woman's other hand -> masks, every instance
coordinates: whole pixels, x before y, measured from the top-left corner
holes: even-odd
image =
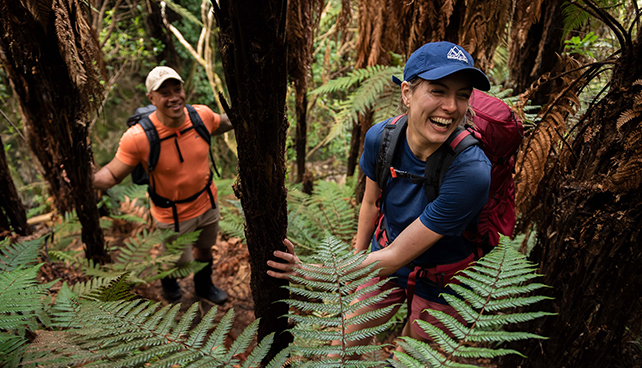
[[[267,261],[267,265],[277,270],[278,271],[268,270],[267,274],[272,277],[280,279],[285,279],[290,280],[290,276],[298,276],[297,271],[300,267],[300,260],[294,250],[294,246],[287,238],[283,242],[289,252],[277,251],[274,252],[274,256],[283,260],[285,262],[279,262],[271,260]]]

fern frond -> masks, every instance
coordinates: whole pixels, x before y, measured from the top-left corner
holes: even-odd
[[[288,232],[288,239],[294,240],[295,244],[302,246],[308,249],[316,249],[326,233],[348,243],[356,233],[357,221],[357,208],[350,203],[351,194],[345,192],[345,187],[333,182],[319,181],[311,195],[306,194],[294,189],[288,191],[288,217],[289,221]]]
[[[130,214],[123,214],[121,215],[111,215],[110,217],[114,219],[117,219],[140,224],[146,224],[147,222],[148,221],[136,215]]]
[[[143,229],[143,232],[125,240],[122,247],[114,248],[111,251],[118,251],[115,262],[125,265],[143,260],[149,257],[149,253],[153,246],[163,241],[163,232],[159,231],[148,232],[147,229]]]
[[[219,221],[220,231],[228,236],[240,238],[242,242],[245,242],[245,220],[243,211],[239,200],[227,200],[228,203],[232,204],[232,207],[224,206],[220,206],[221,220]]]
[[[363,81],[377,75],[387,71],[389,80],[392,74],[398,74],[399,68],[397,67],[389,67],[381,65],[376,65],[363,68],[357,69],[345,76],[330,80],[321,86],[310,92],[310,94],[320,94],[333,93],[339,91],[345,91]],[[397,73],[394,73],[390,70],[393,70]]]
[[[197,18],[188,10],[177,4],[172,1],[167,0],[163,0],[168,6],[170,8],[175,12],[181,16],[185,18],[196,25],[200,28],[204,27],[203,23]],[[161,1],[156,0],[159,2]]]
[[[74,311],[77,322],[70,331],[73,340],[80,351],[92,351],[91,359],[85,353],[66,357],[65,365],[83,365],[107,367],[130,367],[144,365],[151,367],[169,367],[176,364],[183,366],[229,366],[238,364],[238,354],[245,352],[255,335],[258,325],[258,320],[243,331],[228,350],[223,343],[230,330],[233,313],[232,309],[211,335],[217,308],[211,308],[208,312],[194,328],[190,328],[198,310],[198,303],[193,304],[177,322],[176,318],[180,309],[180,305],[167,305],[159,309],[161,303],[151,303],[138,300],[109,302],[83,301],[76,298]],[[251,352],[252,362],[260,362],[265,356],[272,341],[271,337],[263,340],[256,350]],[[70,295],[69,289],[62,295]],[[63,316],[65,320],[69,317]]]
[[[146,278],[147,281],[154,279],[158,279],[166,277],[177,278],[183,278],[188,276],[193,273],[197,272],[204,268],[208,264],[201,262],[195,261],[191,261],[186,263],[176,264],[180,255],[177,254],[173,256],[167,256],[166,259],[157,258],[155,264],[173,264],[176,266],[169,270],[161,272],[155,277]]]
[[[470,358],[493,358],[509,354],[521,354],[515,350],[480,346],[469,346],[471,342],[478,343],[498,343],[529,339],[544,339],[532,333],[502,331],[501,327],[513,323],[526,321],[554,314],[545,312],[507,312],[506,310],[529,305],[550,298],[543,296],[522,296],[547,286],[546,285],[529,282],[539,276],[532,264],[503,238],[501,244],[471,267],[460,272],[455,278],[461,284],[449,286],[459,295],[442,294],[443,298],[448,302],[469,325],[464,325],[457,319],[441,311],[429,310],[427,311],[445,326],[449,334],[427,322],[419,320],[415,321],[425,330],[446,354],[442,355],[427,344],[405,337],[401,343],[408,355],[395,353],[396,357],[413,366],[420,364],[448,367],[473,367],[469,365],[462,365],[452,360],[453,357]]]
[[[21,266],[14,270],[0,273],[0,361],[8,364],[12,362],[14,354],[21,355],[27,341],[25,331],[36,331],[39,326],[38,321],[50,324],[49,318],[44,313],[44,301],[47,291],[57,280],[44,284],[38,284],[37,275],[42,263],[31,267]]]
[[[203,230],[197,230],[192,232],[184,234],[177,237],[172,241],[167,244],[167,248],[166,252],[169,254],[181,254],[184,250],[186,246],[193,244],[197,241],[200,234]],[[174,233],[170,230],[161,236],[163,237],[171,237]]]
[[[310,366],[338,366],[345,367],[374,366],[383,362],[346,361],[345,357],[355,354],[364,354],[380,350],[382,346],[361,345],[352,347],[337,345],[326,345],[331,341],[353,341],[371,338],[392,326],[395,322],[391,321],[375,327],[362,329],[347,333],[346,326],[362,323],[385,316],[398,306],[392,306],[359,315],[355,313],[358,309],[372,305],[386,297],[392,290],[381,293],[374,297],[359,301],[356,299],[363,296],[363,292],[354,292],[355,288],[365,284],[378,273],[374,263],[357,270],[366,256],[364,252],[352,253],[348,244],[328,234],[315,253],[307,258],[320,264],[303,263],[299,271],[304,277],[292,279],[304,287],[287,287],[294,294],[310,298],[312,300],[296,300],[292,299],[283,301],[298,311],[313,311],[312,315],[290,312],[288,316],[298,323],[290,331],[300,343],[293,345],[293,353],[312,358],[310,362]],[[380,288],[381,282],[372,287],[364,288],[371,292]],[[334,354],[345,358],[335,359],[327,357]],[[305,341],[314,341],[314,344],[306,344]]]
[[[85,298],[97,301],[106,301],[129,300],[135,297],[135,295],[132,291],[132,283],[126,279],[128,279],[129,273],[127,272],[116,278],[109,281],[106,285],[102,285],[96,288],[92,289],[89,293],[85,294]]]
[[[41,237],[37,239],[19,242],[12,244],[9,237],[0,241],[0,272],[7,272],[12,271],[23,265],[32,265],[38,262],[39,254],[44,238]]]

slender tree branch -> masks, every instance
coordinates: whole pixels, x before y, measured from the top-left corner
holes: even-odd
[[[18,133],[24,142],[26,143],[26,140],[24,136],[21,131],[4,112],[0,109],[0,112],[5,119],[9,122]]]

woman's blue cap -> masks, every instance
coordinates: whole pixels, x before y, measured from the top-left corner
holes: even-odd
[[[414,52],[409,58],[404,69],[404,80],[408,81],[416,77],[431,81],[437,80],[460,71],[467,71],[472,83],[472,87],[487,92],[490,88],[490,83],[486,75],[480,70],[474,67],[474,62],[472,56],[460,46],[450,42],[443,41],[437,42],[426,43]],[[392,78],[394,82],[400,85],[401,81],[397,78],[393,76]]]

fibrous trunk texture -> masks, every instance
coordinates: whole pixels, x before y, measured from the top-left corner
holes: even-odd
[[[29,146],[41,166],[43,176],[47,182],[57,210],[62,213],[75,209],[83,228],[82,236],[87,258],[103,263],[108,261],[99,220],[96,197],[92,188],[91,169],[92,153],[87,137],[91,114],[102,93],[96,64],[100,58],[96,40],[92,36],[84,17],[85,5],[79,1],[55,0],[47,2],[33,0],[29,1],[0,0],[0,60],[10,80],[14,93],[18,100]]]
[[[292,0],[288,2],[287,23],[287,41],[288,47],[287,56],[288,74],[294,85],[295,93],[296,133],[295,140],[296,162],[296,182],[302,182],[306,170],[307,136],[307,95],[308,81],[313,54],[314,31],[317,27],[323,4],[323,0]]]
[[[538,343],[526,342],[516,347],[529,358],[509,357],[500,366],[511,367],[631,367],[640,365],[626,360],[632,356],[625,352],[639,336],[642,316],[642,142],[642,47],[639,37],[635,42],[622,44],[621,54],[614,62],[613,73],[608,94],[588,110],[568,138],[567,144],[557,145],[558,155],[552,162],[530,206],[539,207],[536,213],[531,212],[539,242],[531,253],[531,259],[540,264],[541,282],[553,286],[547,294],[555,298],[551,301],[537,305],[538,309],[558,313],[558,315],[543,318],[519,327],[549,338]]]
[[[509,39],[509,56],[508,65],[510,74],[509,83],[515,94],[523,93],[542,75],[553,70],[558,62],[558,56],[563,50],[562,36],[564,29],[560,26],[563,22],[562,6],[567,1],[561,0],[518,0],[512,20],[511,33]],[[547,97],[551,92],[548,86],[543,86],[532,98],[532,105],[545,105]]]
[[[231,104],[223,104],[234,127],[238,145],[238,177],[235,187],[235,194],[241,201],[246,221],[245,230],[252,271],[251,282],[256,317],[261,319],[258,334],[259,340],[275,331],[275,341],[265,362],[287,346],[292,339],[290,334],[284,332],[288,326],[287,318],[280,318],[287,313],[288,305],[276,301],[289,298],[288,291],[281,287],[288,282],[271,278],[266,273],[268,260],[273,258],[274,250],[285,250],[283,242],[286,235],[287,222],[287,210],[285,180],[285,147],[288,124],[285,115],[285,101],[287,86],[286,46],[285,31],[287,0],[266,0],[258,2],[246,0],[221,0],[218,5],[213,2],[215,14],[220,28],[221,53]]]

